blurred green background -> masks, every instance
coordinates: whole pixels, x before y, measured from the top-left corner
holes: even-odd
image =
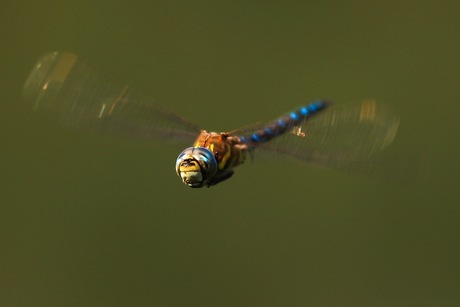
[[[0,306],[452,306],[460,304],[459,143],[460,2],[456,1],[231,1],[6,1],[1,10],[0,86],[2,93],[0,101]],[[371,98],[388,103],[402,115],[399,134],[390,152],[410,151],[425,158],[423,174],[413,183],[390,184],[333,171],[314,169],[288,161],[263,161],[241,166],[231,180],[210,189],[193,190],[184,186],[174,172],[175,159],[182,148],[122,139],[109,140],[65,129],[58,124],[36,114],[21,100],[20,90],[32,66],[43,53],[54,50],[73,51],[111,80],[127,84],[210,130],[229,130],[255,121],[271,119],[295,107],[319,97],[345,102]]]

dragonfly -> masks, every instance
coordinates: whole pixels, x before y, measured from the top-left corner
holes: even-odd
[[[76,128],[104,132],[127,137],[161,141],[165,143],[189,144],[176,158],[175,169],[184,184],[192,188],[211,187],[233,176],[236,167],[242,164],[257,151],[270,152],[312,165],[336,169],[349,169],[364,164],[376,154],[392,143],[398,130],[399,118],[389,107],[373,100],[365,100],[358,103],[340,105],[321,99],[300,107],[268,123],[257,123],[227,132],[216,132],[204,130],[199,126],[141,94],[126,85],[120,86],[106,80],[76,55],[69,52],[50,52],[41,57],[32,70],[23,88],[24,97],[32,103],[35,110],[50,110],[57,114],[63,125]],[[239,112],[235,107],[231,112]]]

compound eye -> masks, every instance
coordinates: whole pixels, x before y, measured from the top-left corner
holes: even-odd
[[[213,166],[214,165],[213,162],[215,163],[214,158],[210,152],[209,151],[209,155],[203,152],[200,152],[198,155],[198,159],[199,159],[203,169],[204,169],[205,172],[208,172]]]
[[[207,169],[209,169],[209,164],[208,159],[204,154],[200,154],[200,161],[202,162],[202,166]]]

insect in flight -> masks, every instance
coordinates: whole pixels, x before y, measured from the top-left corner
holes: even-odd
[[[66,52],[51,52],[42,57],[35,66],[25,83],[24,92],[27,99],[33,102],[35,109],[51,109],[57,113],[61,121],[68,126],[108,132],[133,137],[162,140],[175,143],[194,144],[181,152],[176,161],[176,172],[185,184],[194,188],[212,186],[233,176],[234,168],[243,163],[257,149],[273,152],[315,165],[339,169],[366,161],[375,153],[381,150],[392,142],[397,132],[399,121],[398,117],[385,106],[374,101],[364,101],[356,104],[344,105],[332,105],[324,100],[315,101],[266,124],[257,124],[229,132],[209,132],[157,104],[149,103],[149,99],[134,91],[129,86],[116,86],[102,78],[74,54]]]

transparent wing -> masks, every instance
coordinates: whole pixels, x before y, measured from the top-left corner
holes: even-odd
[[[363,164],[375,153],[380,151],[391,143],[396,135],[399,123],[399,117],[383,104],[378,104],[374,101],[364,101],[360,103],[347,105],[331,105],[311,119],[298,126],[294,127],[292,131],[259,146],[262,149],[276,152],[312,164],[334,168],[345,168],[352,165]]]
[[[119,134],[131,137],[146,139],[161,139],[166,141],[191,143],[200,132],[200,128],[181,117],[155,104],[149,103],[148,99],[133,91],[127,86],[116,86],[99,77],[97,73],[71,53],[52,52],[42,57],[36,65],[26,81],[23,91],[27,100],[34,104],[34,109],[48,109],[54,111],[65,125],[74,127]]]

